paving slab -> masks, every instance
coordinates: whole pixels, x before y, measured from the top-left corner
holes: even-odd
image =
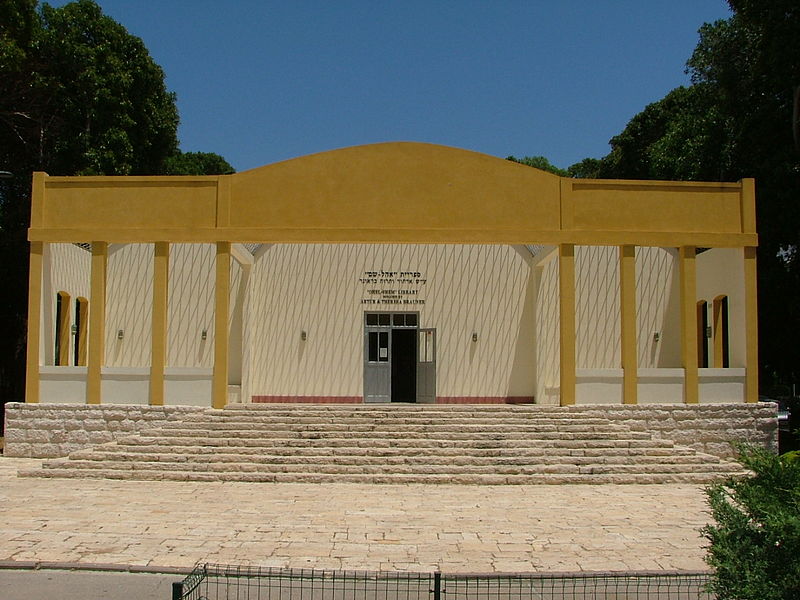
[[[698,531],[709,519],[702,486],[677,484],[645,485],[552,485],[526,486],[299,484],[143,481],[17,478],[17,469],[35,467],[41,462],[34,459],[0,458],[0,561],[116,564],[154,568],[187,568],[199,561],[239,565],[343,569],[469,572],[672,570],[704,570],[704,540]]]

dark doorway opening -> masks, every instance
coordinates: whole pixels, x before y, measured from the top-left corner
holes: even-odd
[[[392,357],[391,364],[391,402],[416,402],[417,333],[416,329],[404,329],[392,328],[392,342],[391,353]]]
[[[706,301],[699,301],[697,304],[697,332],[698,368],[708,368],[709,349],[708,346],[708,314]]]

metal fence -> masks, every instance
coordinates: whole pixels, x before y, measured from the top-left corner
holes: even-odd
[[[565,599],[624,600],[713,600],[706,590],[709,575],[703,572],[566,573],[471,574],[337,571],[305,569],[281,569],[200,564],[182,581],[173,584],[172,600],[479,600],[561,600]]]

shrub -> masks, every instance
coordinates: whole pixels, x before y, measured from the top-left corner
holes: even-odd
[[[800,596],[800,454],[789,453],[779,456],[765,449],[741,445],[739,449],[739,461],[753,473],[747,477],[732,478],[708,488],[706,492],[715,524],[705,526],[702,532],[710,543],[705,561],[714,569],[709,589],[721,600],[797,600]]]

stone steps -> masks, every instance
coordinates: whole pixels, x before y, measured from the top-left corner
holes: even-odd
[[[686,447],[600,448],[562,449],[558,452],[552,447],[516,448],[488,448],[432,447],[428,448],[358,447],[351,446],[335,447],[279,446],[264,447],[177,445],[154,439],[157,443],[146,445],[111,443],[87,450],[81,450],[71,453],[74,458],[83,458],[87,454],[108,456],[125,455],[140,461],[142,455],[179,455],[203,457],[209,455],[220,457],[229,455],[253,457],[264,456],[303,456],[313,459],[342,457],[367,458],[371,457],[408,458],[418,460],[437,458],[442,460],[494,458],[502,459],[511,458],[523,460],[542,460],[549,457],[562,456],[574,459],[585,458],[591,460],[613,459],[630,461],[638,457],[651,457],[655,460],[668,460],[675,457],[695,458],[699,456],[704,460],[719,461],[718,457],[702,454]]]
[[[530,431],[519,428],[507,428],[503,430],[488,430],[483,427],[470,432],[459,428],[429,430],[423,427],[394,431],[388,428],[373,428],[353,431],[348,429],[328,430],[321,428],[308,428],[304,426],[298,430],[251,429],[240,431],[234,428],[228,429],[209,428],[205,429],[192,429],[174,428],[151,431],[150,435],[166,435],[172,438],[185,437],[196,438],[199,431],[205,439],[262,439],[266,438],[283,439],[368,439],[372,438],[391,440],[397,439],[408,440],[496,440],[524,442],[533,437],[538,440],[608,440],[619,439],[620,430],[596,431]],[[626,432],[626,438],[633,440],[649,440],[651,435],[644,432]]]
[[[288,438],[234,438],[228,439],[220,437],[155,437],[148,435],[138,439],[136,443],[145,446],[154,446],[166,441],[167,445],[180,446],[199,446],[229,448],[234,447],[265,448],[279,447],[318,448],[442,448],[483,449],[548,448],[579,449],[586,448],[648,448],[652,447],[669,448],[675,446],[671,440],[629,439],[554,439],[536,440],[531,438],[515,439],[508,438],[475,440],[467,438],[457,439],[431,439],[427,438],[407,439],[390,439],[361,437],[339,438],[306,437]],[[133,437],[127,437],[122,441],[131,441]]]
[[[196,472],[140,471],[107,469],[83,470],[72,468],[53,468],[34,471],[19,471],[22,476],[132,480],[149,480],[211,482],[296,483],[317,484],[334,483],[379,484],[494,485],[588,484],[707,484],[718,480],[722,475],[739,474],[740,471],[720,473],[715,472],[655,474],[651,473],[595,474],[576,474],[554,473],[534,475],[440,475],[420,474],[410,475],[382,474],[378,475],[364,474],[343,475],[339,474],[299,473]]]
[[[513,423],[564,423],[566,413],[547,413],[529,412],[508,414],[494,413],[472,413],[460,412],[439,413],[429,412],[406,414],[395,412],[373,413],[340,413],[304,411],[300,414],[293,416],[291,412],[273,414],[260,411],[249,413],[241,411],[230,412],[224,410],[211,413],[205,412],[187,415],[181,422],[186,423],[198,422],[206,424],[214,422],[243,423],[279,423],[292,424],[339,423],[343,422],[361,424],[380,422],[391,423],[446,423],[466,425],[475,425],[476,415],[482,423],[506,422]],[[609,421],[599,416],[583,416],[579,414],[569,414],[569,424],[587,424],[606,425]]]
[[[203,454],[172,453],[156,454],[151,453],[146,456],[148,462],[190,464],[229,463],[248,463],[258,465],[282,464],[341,465],[345,466],[372,465],[386,466],[411,465],[498,466],[514,465],[521,466],[530,464],[531,456],[440,456],[432,454],[398,455],[375,454],[369,455],[331,455],[253,454],[231,453]],[[619,455],[605,456],[557,456],[541,455],[536,458],[536,465],[564,464],[585,465],[601,464],[636,465],[659,464],[707,464],[720,463],[720,459],[708,455],[642,456]],[[99,461],[112,461],[117,464],[142,461],[142,453],[134,452],[85,450],[76,452],[70,456],[70,460]]]
[[[560,408],[453,405],[338,405],[258,405],[238,406],[189,414],[177,421],[89,449],[74,452],[69,458],[45,461],[40,469],[24,471],[20,475],[44,477],[84,477],[141,480],[283,482],[316,483],[334,482],[357,483],[518,484],[573,483],[706,483],[725,475],[740,472],[739,466],[673,443],[598,416],[587,417]]]
[[[498,420],[492,423],[452,423],[447,421],[432,423],[428,421],[411,422],[401,421],[386,421],[353,422],[349,420],[336,422],[318,422],[306,420],[301,423],[276,422],[269,420],[258,422],[232,421],[188,422],[161,427],[163,431],[185,430],[207,430],[225,432],[239,432],[256,431],[261,432],[318,431],[335,432],[340,431],[363,432],[379,431],[392,432],[445,432],[460,431],[469,432],[492,431],[500,432],[507,431],[514,431],[535,433],[570,432],[580,433],[585,432],[618,432],[620,427],[606,423],[572,423],[564,424],[555,419],[540,423],[527,419],[515,422]]]
[[[242,463],[199,462],[193,463],[168,461],[164,462],[126,462],[116,461],[109,463],[93,460],[69,459],[55,459],[45,469],[57,469],[63,464],[73,468],[92,470],[114,469],[121,470],[166,472],[174,476],[187,472],[198,472],[219,473],[225,472],[256,473],[301,473],[339,475],[380,475],[386,473],[388,465],[357,464],[353,465],[305,463],[292,462],[283,464],[274,463],[260,464],[250,462]],[[580,465],[565,463],[526,465],[435,465],[417,464],[392,464],[390,473],[400,475],[447,475],[455,477],[462,475],[520,475],[561,474],[626,474],[631,473],[654,474],[726,472],[728,467],[724,464],[705,465],[701,464],[688,464]]]

